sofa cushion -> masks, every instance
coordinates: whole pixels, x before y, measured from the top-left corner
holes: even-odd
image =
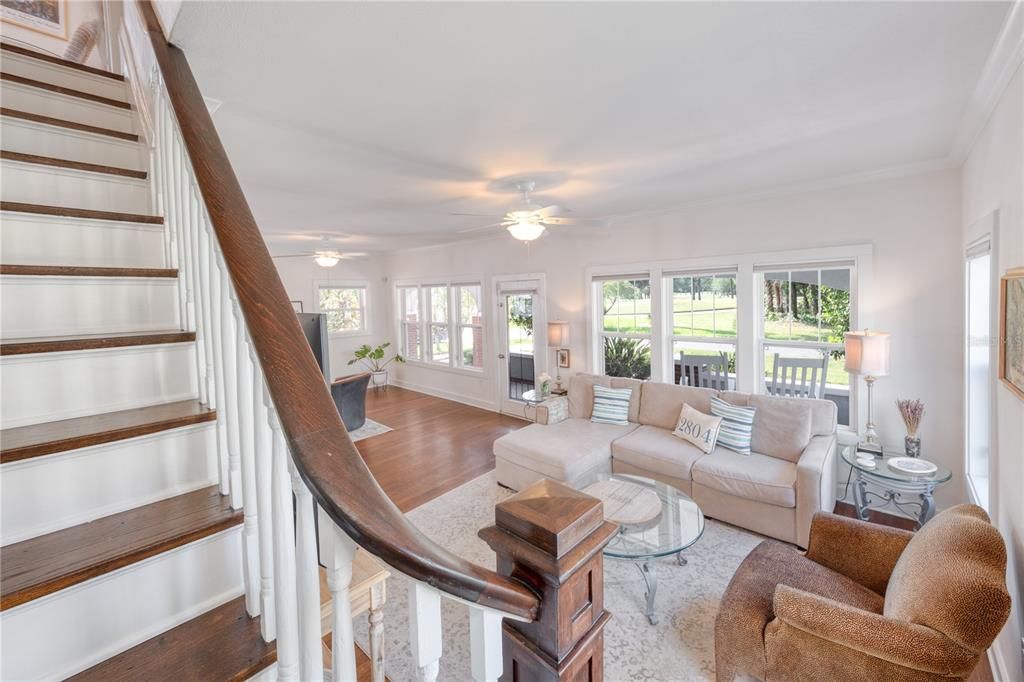
[[[677,426],[672,433],[677,437],[684,439],[696,446],[704,453],[708,453],[713,450],[719,437],[720,428],[723,421],[721,417],[708,415],[695,409],[684,403]]]
[[[751,446],[753,451],[793,462],[797,462],[810,440],[811,434],[811,404],[805,399],[750,395],[748,405],[756,409],[754,421]]]
[[[699,459],[692,467],[692,481],[731,495],[781,507],[792,508],[796,506],[796,481],[797,467],[793,462],[754,452],[749,455],[743,455],[718,446],[711,454]]]
[[[581,373],[573,376],[570,381],[568,392],[570,418],[585,419],[590,419],[592,415],[593,401],[593,392],[592,387],[596,383],[607,387],[611,387],[611,377]]]
[[[672,384],[649,381],[643,383],[640,402],[639,424],[654,426],[670,431],[675,428],[684,403],[706,414],[710,414],[710,398],[718,393],[714,390],[705,388],[680,386]]]
[[[627,388],[633,389],[630,397],[628,422],[639,423],[639,413],[642,387],[645,382],[642,380],[623,377],[611,377],[610,382],[611,387],[616,389]]]
[[[751,446],[753,425],[756,409],[732,404],[720,399],[716,396],[711,398],[711,410],[713,415],[722,418],[722,424],[719,436],[719,444],[740,454],[751,455]]]
[[[675,478],[690,480],[692,465],[705,454],[694,445],[672,435],[672,432],[658,427],[641,425],[640,427],[612,443],[612,454],[615,459],[654,473]]]
[[[630,399],[633,389],[629,388],[618,389],[605,387],[595,383],[592,387],[594,395],[594,402],[592,412],[591,421],[595,423],[625,425],[629,424],[629,407]]]
[[[593,423],[588,419],[571,418],[556,424],[546,425],[534,424],[505,435],[494,441],[493,448],[495,456],[507,459],[556,480],[568,481],[610,460],[612,442],[636,429],[636,425],[631,424],[624,426]]]
[[[963,504],[951,508],[937,515],[918,531],[904,549],[892,571],[885,595],[884,614],[889,617],[929,627],[972,651],[984,651],[997,636],[1009,614],[1010,600],[1005,583],[1007,556],[1005,544],[998,530],[991,524],[985,511],[978,506]]]

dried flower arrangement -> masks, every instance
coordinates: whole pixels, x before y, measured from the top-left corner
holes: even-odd
[[[922,401],[918,400],[909,400],[897,399],[896,403],[907,430],[907,435],[913,438],[915,438],[924,414],[924,405]]]

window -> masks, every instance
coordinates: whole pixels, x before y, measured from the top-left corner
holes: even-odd
[[[834,265],[756,268],[761,296],[760,334],[759,345],[764,364],[763,385],[765,391],[770,393],[775,370],[775,358],[821,361],[824,372],[824,386],[816,382],[818,396],[837,403],[839,424],[850,425],[850,403],[849,376],[845,370],[844,334],[850,330],[853,264]]]
[[[419,296],[419,287],[415,286],[398,287],[399,297],[400,321],[400,345],[401,351],[406,360],[422,360],[421,327],[422,319],[420,315]]]
[[[991,429],[991,403],[992,387],[990,323],[992,286],[991,261],[991,246],[989,238],[974,243],[966,252],[966,285],[966,400],[967,420],[966,439],[967,461],[966,465],[967,477],[974,500],[984,507],[988,508],[989,482],[989,460]]]
[[[318,287],[318,311],[326,314],[329,334],[356,334],[367,331],[366,318],[366,294],[367,290],[365,285],[345,286],[323,284]]]
[[[459,311],[459,317],[457,326],[456,337],[459,343],[459,350],[457,358],[459,367],[478,369],[483,368],[483,337],[482,290],[480,285],[461,285],[455,288]]]
[[[397,287],[400,316],[399,322],[402,348],[405,359],[479,372],[483,367],[483,321],[482,286],[477,283],[441,284],[431,283],[420,285],[402,285]]]
[[[705,356],[725,353],[727,359],[730,389],[735,389],[738,314],[736,273],[670,273],[664,277],[666,297],[669,306],[671,323],[669,342],[665,345],[671,352],[669,367],[673,368],[672,378],[675,383],[691,383],[695,378],[684,372],[681,362],[682,353]]]
[[[651,280],[647,277],[595,280],[595,301],[601,301],[601,324],[599,338],[602,350],[603,371],[605,375],[646,379],[651,377],[651,337],[652,333]]]

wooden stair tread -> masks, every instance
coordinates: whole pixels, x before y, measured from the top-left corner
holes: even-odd
[[[156,331],[111,333],[83,335],[18,338],[0,340],[0,356],[8,356],[40,353],[103,349],[110,348],[190,342],[195,341],[196,336],[195,332],[178,330],[160,330]]]
[[[28,265],[12,264],[0,264],[0,275],[29,276],[95,277],[148,278],[177,278],[177,270],[165,268],[137,268],[115,267]]]
[[[1,50],[21,55],[73,69],[114,80],[124,81],[125,79],[123,75],[63,59],[55,56],[43,53],[27,48],[9,43],[3,42],[0,45]]]
[[[44,423],[11,428],[0,431],[0,463],[7,463],[70,450],[127,439],[214,420],[217,413],[196,400],[185,400],[175,402]]]
[[[209,536],[243,522],[243,512],[231,509],[228,498],[221,495],[215,485],[4,547],[0,580],[0,610],[8,609]]]
[[[106,211],[40,204],[8,201],[0,201],[0,210],[34,214],[124,222],[151,224],[163,224],[164,220],[162,216]]]
[[[0,106],[0,115],[68,129],[97,134],[133,142],[139,142],[139,136],[135,134],[77,122],[8,108]]]
[[[4,81],[28,86],[101,104],[127,110],[132,108],[130,103],[50,83],[5,72],[0,72],[0,81]]]
[[[239,597],[224,604],[69,678],[76,682],[133,682],[137,680],[216,680],[239,681],[245,680],[276,662],[276,642],[265,643],[260,634],[260,620],[247,615],[243,597]],[[357,681],[365,682],[371,681],[370,659],[356,646]],[[332,637],[329,633],[324,638],[324,664],[329,667],[329,649]]]
[[[134,178],[145,180],[148,176],[148,172],[112,166],[82,162],[59,158],[42,156],[5,150],[0,150],[0,159],[45,166],[66,168],[83,171]]]

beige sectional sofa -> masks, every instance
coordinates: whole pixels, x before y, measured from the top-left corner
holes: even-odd
[[[544,477],[579,486],[595,473],[612,471],[654,478],[671,484],[690,495],[707,515],[806,548],[812,516],[817,511],[833,511],[835,500],[836,405],[830,401],[774,397],[609,377],[581,374],[572,379],[567,397],[554,399],[568,404],[538,409],[538,422],[494,441],[498,482],[517,491]],[[720,446],[708,454],[672,434],[684,402],[705,413],[710,413],[710,398],[715,395],[733,404],[756,407],[751,455],[742,455]],[[591,423],[594,383],[617,388],[632,387],[628,426]]]

